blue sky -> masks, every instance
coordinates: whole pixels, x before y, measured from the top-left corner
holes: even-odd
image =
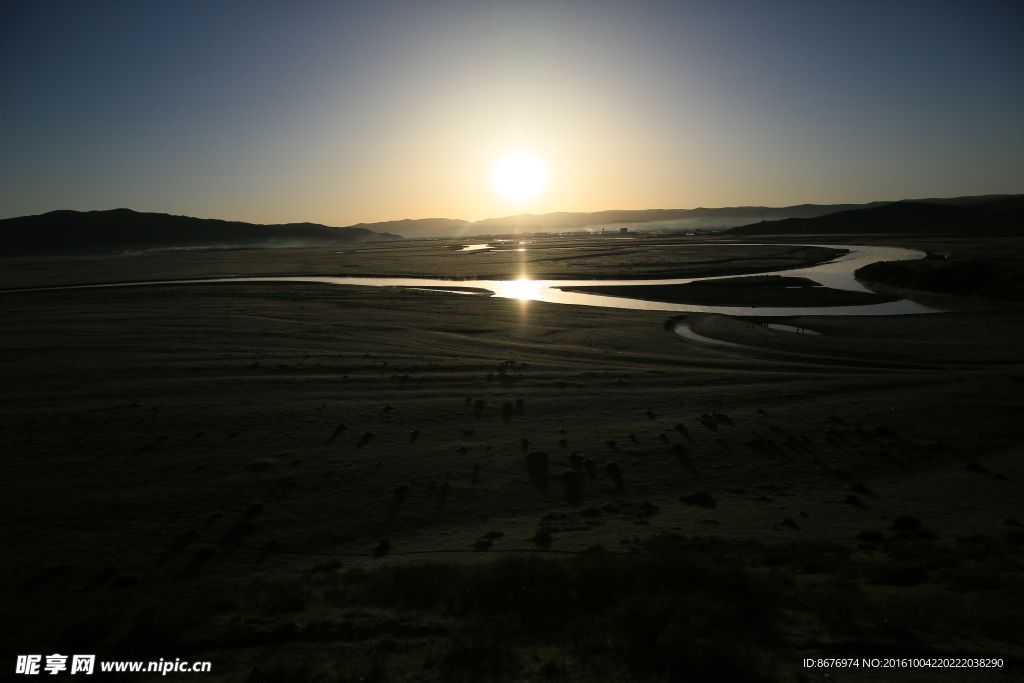
[[[0,17],[0,218],[64,209],[126,208],[264,223],[310,221],[334,225],[423,217],[482,218],[529,212],[855,202],[1024,191],[1024,4],[1017,2],[445,2],[189,2],[64,2],[4,2]],[[525,149],[547,164],[550,180],[542,193],[526,204],[513,204],[493,189],[489,173],[503,154]]]

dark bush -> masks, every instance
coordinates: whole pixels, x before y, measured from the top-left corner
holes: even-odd
[[[864,571],[864,575],[869,583],[880,585],[899,586],[905,586],[921,584],[928,580],[928,572],[924,567],[917,565],[884,562],[868,566]]]
[[[535,483],[541,491],[546,490],[550,476],[548,458],[547,453],[543,451],[532,451],[527,454],[527,469],[529,479]]]
[[[399,484],[393,491],[393,498],[390,506],[392,510],[398,510],[404,503],[407,498],[409,491],[408,485],[404,484]]]
[[[708,509],[713,509],[717,507],[717,503],[709,493],[703,491],[699,491],[692,494],[680,496],[680,500],[688,505],[702,507]]]
[[[864,530],[856,534],[855,538],[861,541],[871,543],[881,543],[885,541],[885,538],[881,530],[873,529],[868,530]]]
[[[583,501],[583,474],[575,470],[566,470],[560,474],[565,490],[566,501],[571,505],[580,505]]]

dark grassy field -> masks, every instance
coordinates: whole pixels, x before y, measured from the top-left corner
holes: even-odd
[[[841,252],[834,249],[765,244],[738,247],[727,242],[697,238],[648,236],[624,238],[594,238],[558,237],[493,243],[494,251],[459,252],[465,242],[432,240],[297,249],[250,249],[55,258],[2,259],[0,289],[170,279],[287,275],[380,276],[465,279],[558,279],[707,277],[803,267],[830,260]]]
[[[830,671],[831,680],[1010,680],[1019,673],[1024,460],[1022,310],[1008,303],[955,313],[883,318],[806,317],[781,321],[822,332],[820,337],[777,332],[728,316],[690,316],[694,331],[745,345],[725,348],[692,343],[666,330],[667,313],[574,307],[427,291],[262,283],[17,293],[0,295],[4,328],[0,391],[3,482],[0,567],[8,657],[27,652],[94,652],[108,658],[178,657],[213,661],[213,680],[687,680],[827,680],[799,663],[808,656],[1002,656],[1012,671]],[[339,270],[327,249],[6,262],[4,288],[85,282]],[[361,271],[441,274],[440,267],[405,250],[438,248],[437,264],[496,256],[459,254],[428,244],[376,246]],[[688,256],[676,270],[750,266],[714,244]],[[643,256],[608,255],[602,268],[619,273]],[[793,248],[770,246],[741,256],[762,260]],[[670,268],[660,253],[649,269]]]
[[[581,286],[562,288],[568,291],[665,302],[715,306],[729,306],[740,300],[749,306],[776,307],[810,307],[867,305],[897,301],[899,297],[866,292],[854,292],[823,287],[806,278],[775,276],[746,276],[742,278],[731,278],[682,284],[658,285]]]

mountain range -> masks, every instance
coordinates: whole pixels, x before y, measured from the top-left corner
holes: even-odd
[[[947,200],[901,201],[864,209],[843,211],[811,218],[789,218],[781,220],[759,222],[727,230],[725,234],[749,236],[789,234],[868,234],[1024,232],[1024,194],[991,198],[959,198],[966,201]]]
[[[83,212],[60,210],[38,215],[0,220],[0,256],[47,255],[145,252],[162,250],[310,246],[378,241],[401,240],[401,236],[358,227],[332,227],[311,223],[264,225],[154,213],[145,213],[122,209]]]
[[[830,205],[804,204],[786,207],[736,207],[681,209],[613,210],[584,213],[559,212],[539,215],[527,214],[476,221],[442,218],[412,219],[334,227],[311,223],[265,225],[119,209],[82,212],[66,210],[0,220],[0,257],[7,256],[151,252],[172,250],[314,246],[433,237],[463,237],[508,233],[588,229],[593,232],[633,226],[637,229],[674,231],[711,228],[738,235],[1009,231],[1024,230],[1024,195],[984,195],[962,197]]]
[[[896,202],[878,201],[861,204],[804,204],[782,207],[747,206],[715,208],[628,210],[610,210],[594,212],[557,212],[545,214],[525,214],[474,221],[439,218],[360,224],[354,227],[397,232],[407,238],[434,237],[462,237],[529,232],[589,229],[598,232],[603,229],[635,226],[644,230],[684,230],[705,229],[718,230],[751,224],[762,220],[775,222],[787,219],[803,218],[807,219],[846,212],[880,208],[889,204],[924,203],[966,207],[1019,197],[1024,195],[981,195],[950,198],[931,198]]]

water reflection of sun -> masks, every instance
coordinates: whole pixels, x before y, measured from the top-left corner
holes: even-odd
[[[526,278],[522,278],[518,280],[508,281],[504,283],[501,289],[501,296],[523,300],[537,300],[543,287],[540,283]]]

